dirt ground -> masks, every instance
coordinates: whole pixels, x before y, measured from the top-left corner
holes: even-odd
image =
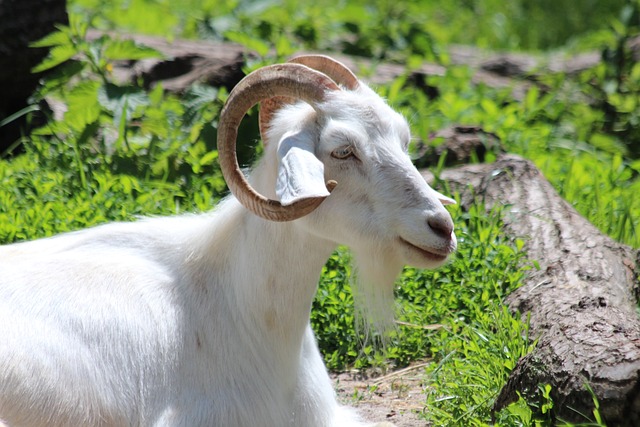
[[[425,409],[424,378],[424,367],[429,363],[421,361],[399,370],[387,372],[383,374],[378,370],[372,369],[332,374],[335,389],[341,402],[346,405],[357,408],[358,412],[367,420],[373,422],[387,421],[399,427],[424,427],[428,425],[425,420],[418,417]]]

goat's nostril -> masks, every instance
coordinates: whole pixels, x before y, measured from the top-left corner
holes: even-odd
[[[445,238],[450,238],[453,231],[453,222],[448,218],[444,216],[440,215],[436,215],[429,218],[427,222],[430,228],[439,236]]]

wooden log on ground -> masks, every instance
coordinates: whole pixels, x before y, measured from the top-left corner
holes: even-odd
[[[510,308],[530,318],[530,336],[539,341],[533,352],[520,360],[495,402],[494,410],[499,410],[518,399],[518,392],[534,401],[540,397],[538,385],[550,384],[554,405],[552,415],[559,419],[585,422],[588,417],[593,418],[593,397],[587,386],[591,388],[600,405],[600,413],[609,425],[624,426],[640,426],[640,324],[637,299],[640,252],[617,242],[604,235],[562,199],[533,163],[514,155],[503,155],[493,164],[468,165],[444,171],[440,178],[461,193],[463,207],[476,199],[482,200],[488,210],[495,206],[501,206],[505,232],[514,238],[524,239],[528,260],[537,261],[539,268],[530,270],[522,286],[506,299]]]
[[[163,54],[165,58],[153,58],[136,61],[118,61],[114,64],[113,73],[116,80],[122,82],[133,82],[141,78],[147,87],[161,81],[164,89],[173,92],[182,92],[196,82],[205,83],[214,86],[223,86],[230,90],[245,76],[241,68],[245,65],[245,59],[254,55],[238,44],[199,40],[185,40],[181,39],[170,41],[163,37],[126,33],[104,32],[96,30],[89,30],[86,37],[90,40],[94,40],[106,34],[112,38],[129,39],[133,40],[137,43],[153,48]]]
[[[176,40],[170,41],[161,37],[124,33],[106,33],[91,29],[87,35],[89,39],[95,39],[105,34],[125,39],[130,39],[155,49],[167,56],[163,59],[147,59],[139,61],[120,61],[114,65],[114,75],[121,81],[134,81],[141,77],[148,86],[161,81],[166,90],[181,92],[195,82],[203,82],[231,88],[243,77],[242,70],[246,57],[256,57],[254,53],[237,44],[198,40]],[[378,63],[366,58],[351,56],[329,52],[314,52],[328,54],[360,74],[360,70],[376,70],[365,80],[374,84],[385,84],[400,76],[406,76],[419,85],[425,85],[425,78],[429,76],[443,76],[447,69],[440,65],[426,62],[416,69],[409,70],[404,64],[388,63]],[[531,85],[529,82],[478,68],[472,78],[473,83],[495,88],[510,88],[515,99],[522,99]]]
[[[196,81],[231,88],[244,76],[242,71],[246,58],[257,57],[255,53],[235,43],[178,39],[170,41],[162,37],[126,33],[104,32],[89,29],[87,36],[91,40],[106,34],[112,37],[130,39],[158,50],[165,55],[165,59],[148,59],[137,61],[120,61],[114,65],[114,74],[121,81],[134,81],[141,77],[147,86],[161,81],[166,90],[177,92],[183,91]],[[502,53],[489,51],[470,46],[450,46],[449,53],[452,65],[467,66],[473,70],[472,83],[499,89],[510,88],[515,99],[522,100],[538,74],[558,73],[575,74],[593,67],[601,61],[600,52],[588,52],[569,57],[561,53],[544,54]],[[425,62],[416,69],[409,70],[403,63],[375,62],[367,58],[357,57],[330,52],[319,52],[333,56],[355,71],[376,70],[366,80],[374,84],[386,84],[400,76],[406,76],[418,87],[430,93],[436,94],[438,89],[427,86],[426,78],[430,76],[443,76],[446,72],[446,66]],[[630,41],[630,45],[638,44],[639,37]]]
[[[501,53],[485,50],[472,46],[466,46],[454,45],[449,48],[451,63],[455,65],[465,65],[506,77],[520,77],[525,78],[534,77],[539,74],[558,73],[573,75],[594,67],[601,61],[601,52],[591,51],[569,56],[561,52],[556,52],[549,54],[537,54],[506,52]]]
[[[416,140],[415,145],[416,150],[412,160],[416,167],[420,168],[439,163],[444,154],[444,165],[448,167],[469,163],[473,159],[483,163],[488,152],[496,155],[505,153],[497,135],[484,131],[480,126],[460,125],[455,125],[440,130],[430,135],[428,141]]]

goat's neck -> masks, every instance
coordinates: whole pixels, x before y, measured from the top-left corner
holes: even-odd
[[[274,334],[284,340],[296,342],[301,341],[304,330],[309,321],[311,307],[316,291],[321,269],[334,248],[334,244],[303,231],[295,223],[271,223],[247,213],[244,241],[248,243],[238,256],[239,265],[244,266],[244,272],[252,272],[251,276],[245,277],[237,291],[239,304],[253,304],[256,326],[263,333]],[[261,266],[261,271],[255,272],[256,265]]]
[[[273,222],[264,220],[244,211],[244,245],[243,254],[239,255],[247,271],[253,272],[257,265],[262,266],[262,271],[242,281],[244,286],[238,290],[241,295],[241,301],[254,303],[259,317],[256,321],[265,328],[267,333],[279,334],[284,339],[299,341],[309,320],[311,307],[322,267],[336,246],[334,243],[312,234],[301,224],[304,220],[289,222]],[[255,189],[267,197],[275,198],[276,169],[271,166],[278,163],[274,144],[268,144],[261,162],[256,166],[251,174],[250,180]]]
[[[238,345],[244,345],[249,353],[274,355],[274,362],[286,366],[296,366],[294,359],[300,357],[304,332],[309,323],[311,306],[317,289],[318,280],[324,264],[335,248],[335,244],[305,231],[297,222],[279,223],[265,221],[248,212],[234,200],[229,200],[221,213],[228,223],[222,226],[224,236],[218,235],[214,240],[208,263],[210,268],[227,270],[233,278],[229,283],[209,285],[229,287],[223,294],[227,300],[228,312],[222,315],[231,317],[233,322],[224,321],[231,329],[234,336],[242,337]],[[218,245],[227,248],[221,253],[215,250]],[[217,314],[211,313],[215,318],[208,320],[218,324]],[[220,297],[220,293],[212,292],[212,296]]]
[[[227,294],[230,315],[233,319],[234,335],[244,337],[242,345],[254,347],[248,350],[257,354],[273,354],[278,363],[289,368],[298,364],[293,358],[300,357],[304,332],[309,323],[311,309],[322,267],[337,245],[308,231],[302,224],[305,220],[289,222],[273,222],[262,219],[250,213],[232,198],[224,209],[222,217],[231,222],[220,228],[229,235],[216,237],[215,247],[226,246],[225,256],[230,256],[227,260],[213,259],[218,268],[231,268],[234,281],[224,285],[232,287],[232,293]],[[276,170],[269,165],[277,164],[273,147],[267,147],[263,159],[252,172],[250,180],[256,190],[268,197],[275,198]]]

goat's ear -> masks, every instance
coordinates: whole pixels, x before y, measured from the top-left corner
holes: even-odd
[[[288,132],[280,139],[278,147],[278,171],[276,185],[276,194],[284,206],[289,205],[299,200],[311,197],[325,197],[329,195],[324,179],[324,164],[315,156],[313,139],[304,132]]]

